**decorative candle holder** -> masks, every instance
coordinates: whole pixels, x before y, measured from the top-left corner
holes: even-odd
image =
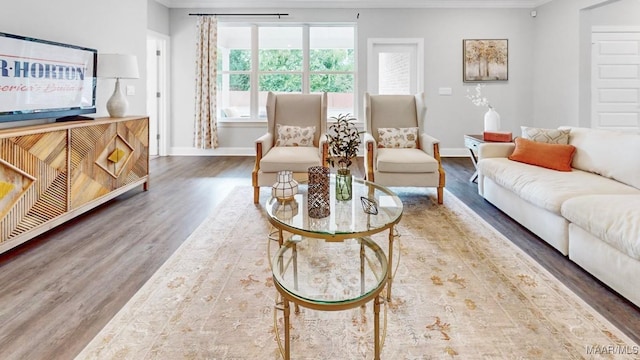
[[[323,218],[330,215],[330,200],[329,191],[330,187],[329,180],[329,168],[320,166],[308,167],[308,206],[309,216],[312,218]]]
[[[293,172],[288,170],[287,170],[277,172],[277,182],[273,184],[272,189],[272,196],[278,199],[278,200],[285,201],[293,199],[294,195],[296,195],[298,191],[298,185],[297,181],[293,179]]]

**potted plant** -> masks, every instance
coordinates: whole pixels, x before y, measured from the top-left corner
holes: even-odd
[[[330,125],[327,132],[328,144],[328,155],[327,162],[332,167],[337,167],[336,182],[336,199],[345,201],[352,199],[352,179],[350,171],[350,167],[354,158],[357,156],[361,143],[360,133],[353,122],[356,120],[352,115],[347,113],[329,118],[335,122]]]

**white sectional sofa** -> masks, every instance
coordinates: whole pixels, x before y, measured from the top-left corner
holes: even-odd
[[[485,143],[479,147],[478,176],[478,188],[480,195],[544,240],[570,259],[636,305],[640,307],[640,134],[572,127],[562,127],[570,130],[568,143],[576,148],[571,164],[572,171],[566,172],[554,170],[507,159],[515,149],[515,143]]]

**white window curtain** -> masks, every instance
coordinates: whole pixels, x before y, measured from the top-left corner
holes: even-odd
[[[196,51],[196,81],[195,132],[194,137],[195,143],[195,147],[201,149],[214,149],[218,147],[217,121],[217,106],[216,102],[217,90],[217,19],[210,16],[199,16],[196,27],[197,32]]]

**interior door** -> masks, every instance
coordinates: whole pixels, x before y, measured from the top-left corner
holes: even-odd
[[[600,128],[640,132],[640,29],[620,28],[608,28],[600,30],[596,29],[592,30],[592,86],[591,93],[592,99],[591,124],[592,128]]]
[[[368,69],[367,88],[369,93],[376,94],[414,94],[423,91],[423,39],[369,39],[368,44],[368,56],[367,65]]]
[[[169,71],[170,67],[169,60],[169,37],[163,34],[157,33],[152,31],[148,31],[147,40],[147,110],[149,118],[149,151],[151,156],[167,156],[168,138],[169,132],[168,128],[169,120]]]
[[[160,135],[159,132],[158,119],[159,101],[158,94],[160,90],[158,84],[159,71],[157,49],[157,43],[155,39],[149,38],[147,42],[147,111],[149,118],[149,156],[157,156],[159,153],[159,146],[158,139]]]

